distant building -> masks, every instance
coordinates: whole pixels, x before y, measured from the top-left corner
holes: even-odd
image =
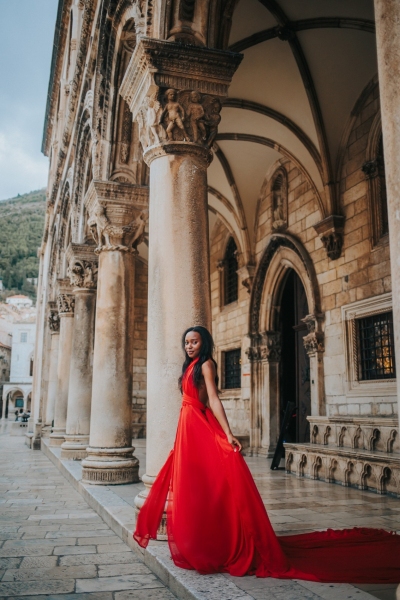
[[[6,303],[16,307],[20,309],[21,308],[27,308],[31,307],[33,303],[31,299],[28,297],[24,295],[14,295],[12,296],[11,296],[6,299]]]
[[[9,376],[9,380],[3,384],[2,397],[2,418],[14,419],[16,410],[21,408],[25,411],[30,410],[31,406],[33,363],[33,353],[35,344],[36,328],[36,322],[22,322],[20,321],[13,324],[12,328],[11,365]],[[2,348],[0,345],[0,357]]]

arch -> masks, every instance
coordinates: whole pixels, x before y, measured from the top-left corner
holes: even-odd
[[[320,315],[320,295],[318,282],[313,264],[307,252],[300,242],[293,236],[287,233],[274,233],[269,238],[255,274],[250,304],[249,331],[251,335],[256,335],[263,331],[275,331],[283,279],[288,268],[292,268],[298,275],[304,287],[306,293],[310,314]]]

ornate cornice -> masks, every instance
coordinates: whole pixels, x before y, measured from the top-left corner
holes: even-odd
[[[203,48],[158,40],[144,37],[139,42],[133,54],[121,85],[120,92],[122,96],[128,104],[135,120],[146,96],[151,96],[161,88],[169,88],[191,90],[220,97],[226,97],[228,93],[228,88],[234,73],[242,60],[242,55],[230,52]]]

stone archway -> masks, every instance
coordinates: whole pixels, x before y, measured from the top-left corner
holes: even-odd
[[[324,415],[323,354],[323,334],[321,328],[322,316],[320,308],[320,297],[318,284],[313,264],[307,252],[297,239],[286,233],[277,233],[270,237],[256,272],[251,296],[249,327],[251,344],[248,352],[251,365],[251,412],[250,445],[253,453],[273,456],[280,430],[281,410],[280,367],[281,362],[282,336],[280,328],[280,316],[282,296],[288,274],[292,270],[301,281],[307,300],[309,314],[302,320],[308,330],[303,339],[305,349],[310,359],[311,403],[311,415]]]

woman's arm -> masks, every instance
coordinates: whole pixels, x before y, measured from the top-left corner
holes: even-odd
[[[226,415],[224,408],[219,397],[215,382],[216,371],[214,363],[210,360],[207,360],[202,366],[202,374],[204,378],[211,410],[221,426],[229,442],[235,450],[241,450],[242,447],[240,443],[232,434]]]

